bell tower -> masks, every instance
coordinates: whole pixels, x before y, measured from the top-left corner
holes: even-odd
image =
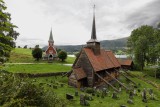
[[[92,27],[91,38],[88,42],[87,40],[87,47],[90,48],[91,48],[95,55],[99,55],[100,53],[100,43],[97,39],[96,34],[96,29],[95,16],[95,6],[94,4],[93,11],[93,20]]]

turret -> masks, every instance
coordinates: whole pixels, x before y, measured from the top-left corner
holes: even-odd
[[[95,55],[99,55],[100,53],[100,43],[97,39],[96,34],[96,29],[95,16],[95,4],[94,6],[93,19],[92,27],[91,38],[88,42],[87,40],[87,47],[90,48],[91,48]]]

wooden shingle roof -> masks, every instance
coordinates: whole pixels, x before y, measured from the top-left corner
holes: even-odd
[[[95,55],[92,50],[93,49],[87,48],[83,48],[83,49],[85,52],[93,68],[95,72],[108,69],[120,67],[120,64],[112,52],[113,51],[106,51],[103,49],[100,50],[100,54],[99,55]]]
[[[118,60],[121,65],[132,66],[130,65],[134,62],[130,59],[118,59]]]

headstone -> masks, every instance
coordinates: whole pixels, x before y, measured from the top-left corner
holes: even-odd
[[[118,97],[116,92],[114,91],[112,95],[113,100],[114,99],[117,99]]]
[[[80,105],[85,105],[85,96],[86,95],[82,94],[80,96]]]
[[[106,88],[104,88],[103,87],[102,92],[101,98],[104,98],[106,95]]]
[[[72,95],[68,94],[66,94],[66,99],[71,100],[74,98]]]
[[[119,107],[128,107],[126,105],[122,105]]]
[[[60,84],[62,88],[64,85],[64,84]]]
[[[142,100],[143,102],[147,102],[147,101],[146,88],[145,90],[145,87],[142,93]]]
[[[153,91],[152,89],[149,89],[149,93],[150,97],[151,100],[155,100],[154,96]]]
[[[138,90],[139,94],[141,91],[139,88]]]
[[[85,101],[85,105],[83,106],[90,106],[89,102],[86,100]]]
[[[120,86],[118,90],[119,90],[120,93],[122,90]]]
[[[83,93],[85,89],[84,88],[80,88],[80,89]]]
[[[134,95],[137,95],[136,89],[134,89],[133,92]]]
[[[150,95],[154,92],[153,91],[152,89],[149,89],[149,93]]]
[[[129,96],[130,99],[133,99],[133,93],[134,92],[130,91]]]
[[[126,102],[129,104],[134,104],[133,100],[131,99],[130,99]]]
[[[75,91],[75,96],[78,96],[78,91]]]

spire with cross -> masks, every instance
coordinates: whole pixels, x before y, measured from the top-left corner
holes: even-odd
[[[93,7],[93,21],[92,26],[91,39],[86,43],[93,42],[99,42],[97,40],[96,33],[96,29],[95,16],[95,4]]]

